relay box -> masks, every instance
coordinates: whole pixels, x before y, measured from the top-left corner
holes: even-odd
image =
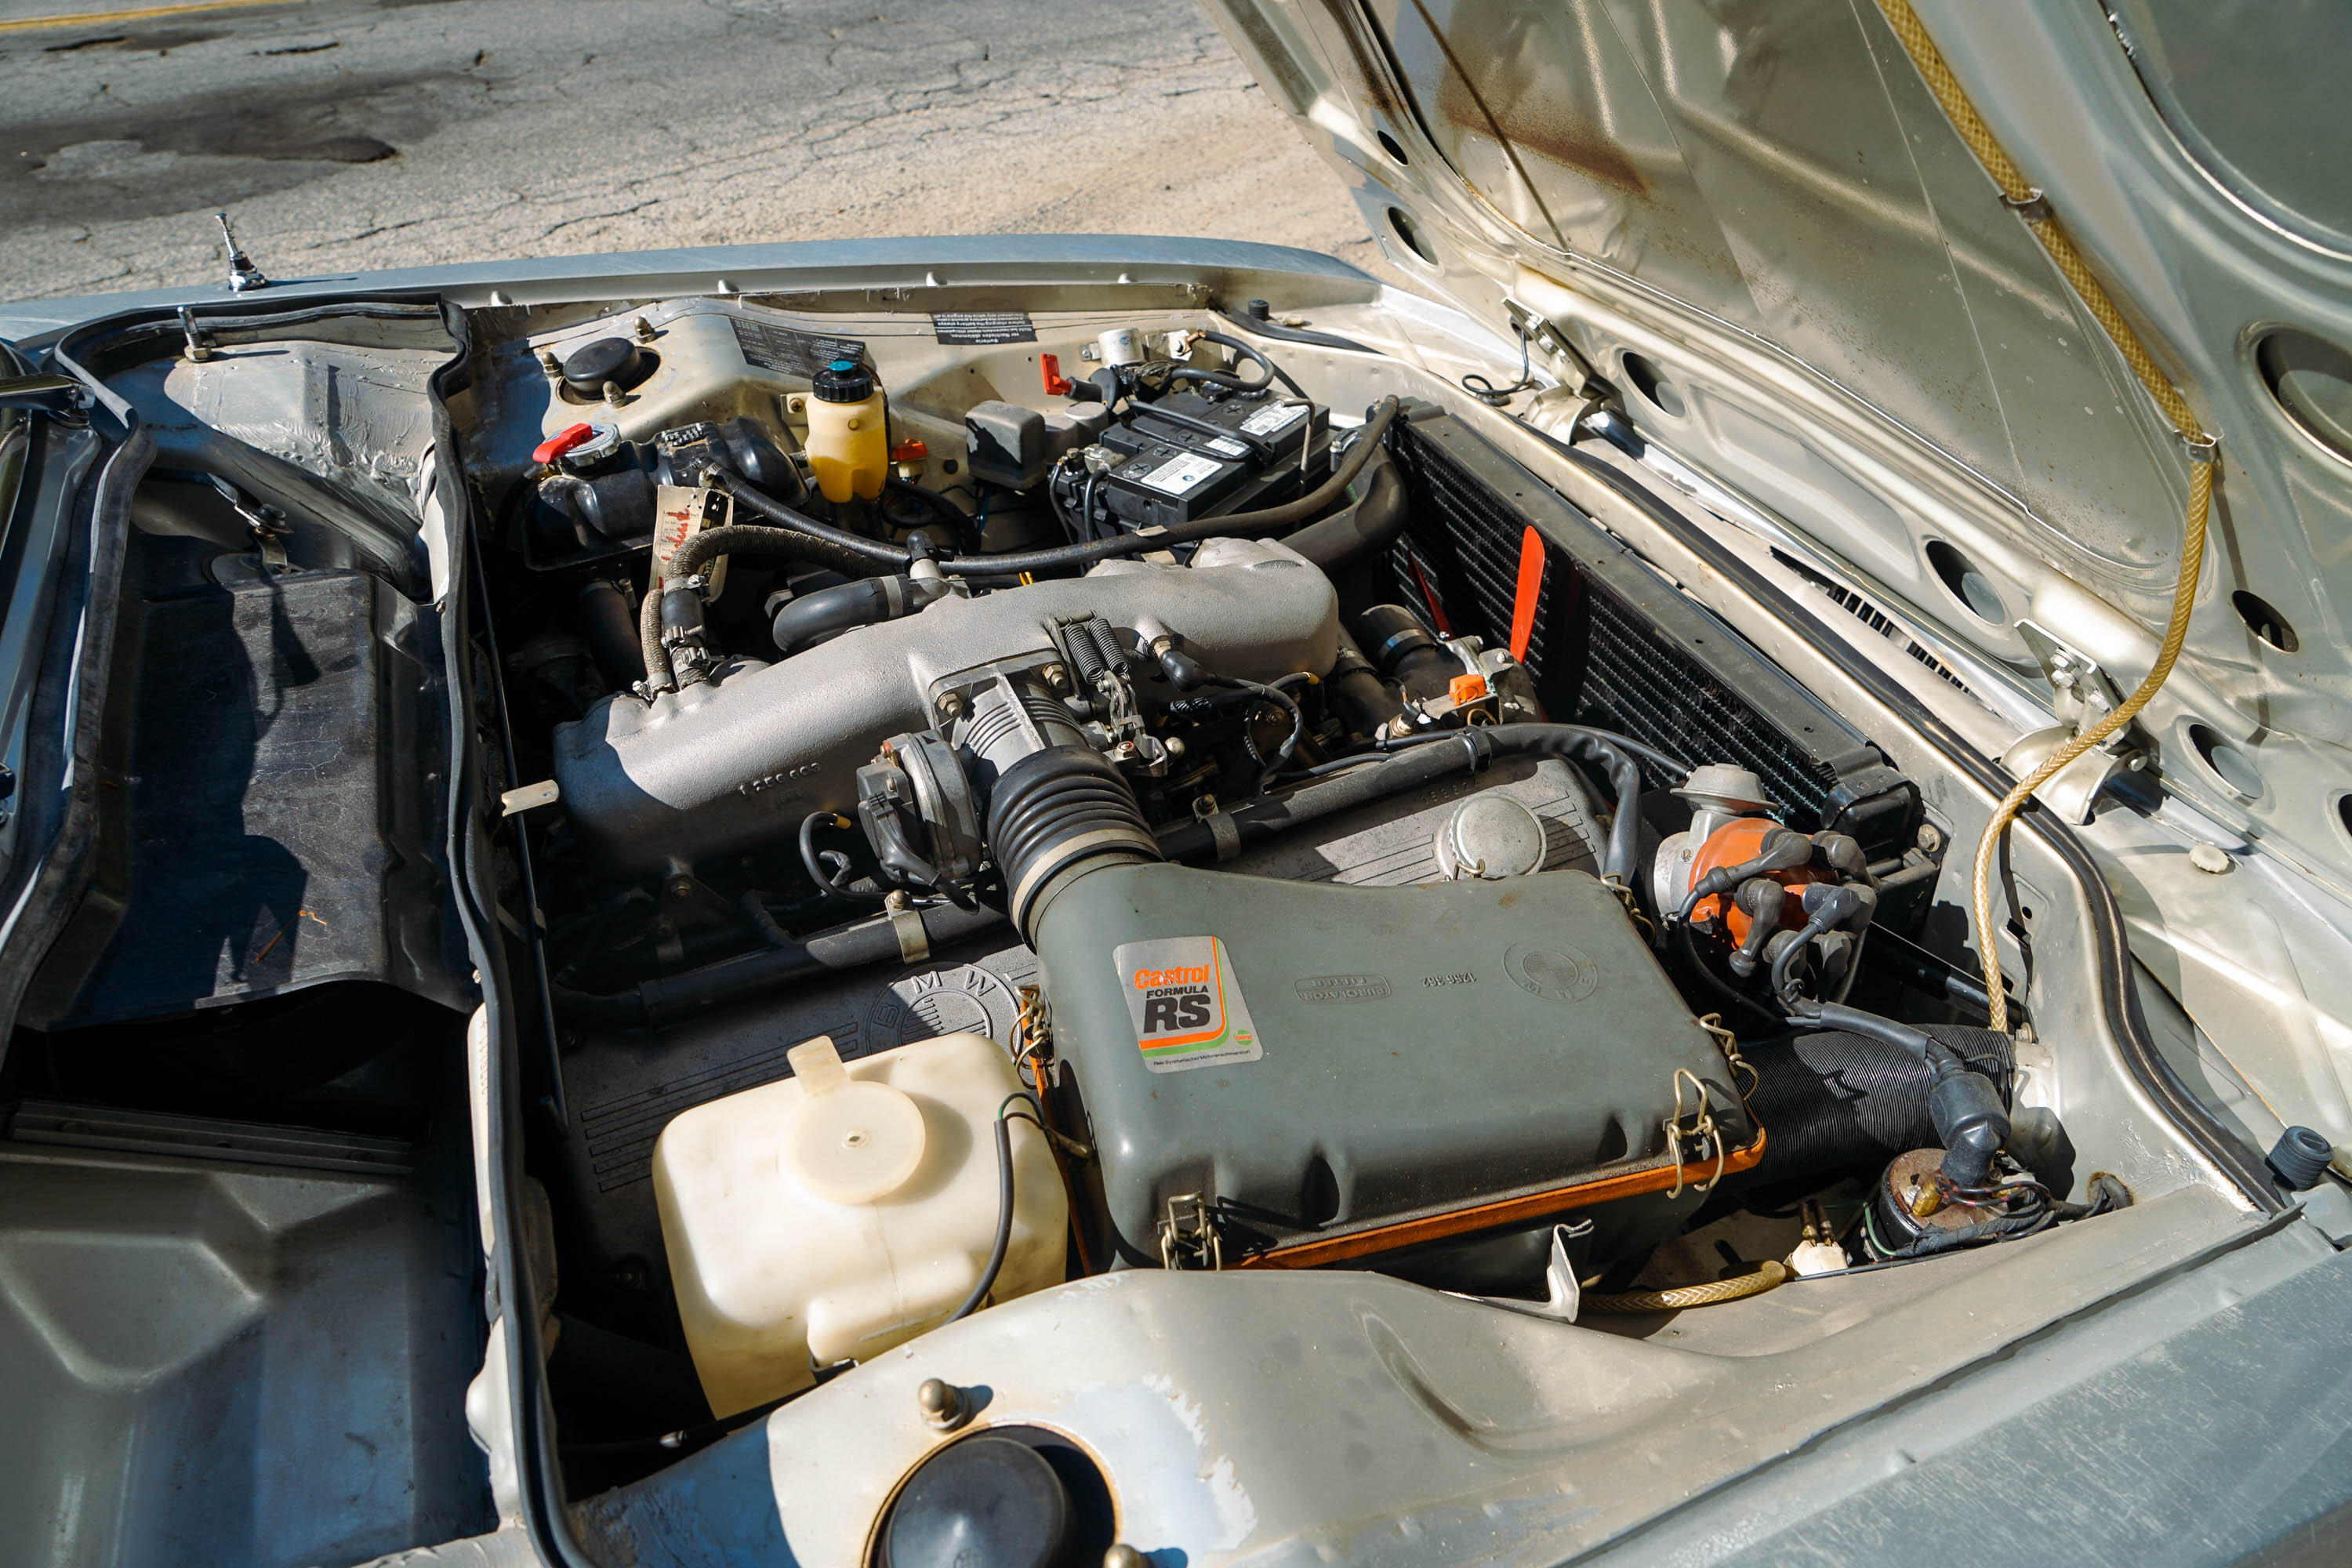
[[[1272,394],[1213,398],[1186,390],[1132,404],[1123,418],[1105,430],[1097,441],[1119,461],[1102,475],[1101,495],[1114,519],[1129,530],[1171,526],[1192,520],[1281,504],[1320,483],[1330,468],[1329,411],[1320,405]]]

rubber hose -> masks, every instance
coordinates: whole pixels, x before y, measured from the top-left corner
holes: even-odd
[[[581,634],[600,672],[614,688],[625,688],[645,677],[646,672],[628,595],[623,586],[600,577],[584,584],[575,600]]]
[[[1088,564],[1096,561],[1150,552],[1214,537],[1278,535],[1314,517],[1340,499],[1369,462],[1400,410],[1397,397],[1384,397],[1366,423],[1346,458],[1323,483],[1307,495],[1276,507],[1205,518],[1149,532],[1119,536],[1082,544],[1010,554],[954,559],[941,563],[942,572],[959,575],[972,573],[1035,573]]]
[[[1780,1287],[1790,1277],[1786,1265],[1777,1260],[1764,1260],[1755,1271],[1726,1280],[1647,1291],[1582,1296],[1580,1310],[1604,1315],[1615,1315],[1684,1310],[1752,1297]]]
[[[1060,746],[1030,754],[1012,763],[994,780],[988,802],[986,840],[1000,868],[1015,924],[1026,939],[1046,884],[1069,866],[1098,855],[1144,859],[1155,853],[1154,841],[1130,784],[1106,758],[1084,746]]]
[[[668,577],[687,576],[719,556],[738,553],[750,557],[805,561],[855,576],[871,574],[872,564],[831,542],[787,529],[730,524],[697,533],[677,551],[667,569]],[[660,594],[651,583],[639,606],[639,642],[648,689],[656,692],[675,689],[675,679],[667,652],[660,637]]]
[[[1293,826],[1435,783],[1469,764],[1475,768],[1496,756],[1556,756],[1601,764],[1609,778],[1616,807],[1602,863],[1603,876],[1631,885],[1636,861],[1641,775],[1637,759],[1665,764],[1665,770],[1678,776],[1688,773],[1687,766],[1622,736],[1573,725],[1514,723],[1454,731],[1403,751],[1389,762],[1352,768],[1272,799],[1245,805],[1230,814],[1242,842],[1266,837]],[[1215,850],[1215,836],[1206,822],[1192,822],[1163,830],[1158,837],[1162,851],[1170,859],[1184,858]]]
[[[1235,318],[1228,312],[1219,311],[1220,316],[1241,331],[1276,341],[1371,354],[1380,353],[1379,350],[1339,335],[1288,327],[1257,312],[1266,302],[1262,300],[1251,300],[1246,319]]]
[[[856,575],[870,572],[877,566],[904,569],[912,563],[912,555],[906,549],[876,541],[812,518],[770,495],[742,477],[726,469],[717,468],[710,476],[738,501],[767,518],[782,531],[801,534],[826,542],[864,563],[856,569]]]
[[[709,1009],[727,1005],[806,976],[904,960],[904,951],[897,927],[889,918],[864,921],[771,949],[740,955],[662,979],[647,980],[628,991],[604,994],[554,988],[557,1012],[568,1020],[591,1026],[622,1028],[660,1027]],[[936,950],[1000,923],[1003,917],[992,910],[939,906],[919,911],[928,944]]]
[[[1746,1190],[1864,1164],[1878,1168],[1905,1152],[1940,1144],[1928,1104],[1938,1068],[1904,1047],[1845,1030],[1825,1030],[1746,1047],[1745,1056],[1756,1077],[1745,1098],[1757,1121],[1770,1131],[1766,1151],[1756,1167],[1725,1179],[1730,1190]],[[2011,1103],[2014,1058],[2009,1036],[1963,1026],[1932,1025],[1937,1041],[1970,1069],[1987,1078],[2004,1108]]]
[[[1369,467],[1363,491],[1346,507],[1284,539],[1286,546],[1328,574],[1392,544],[1410,519],[1409,497],[1392,458],[1383,450]]]
[[[2166,683],[2185,644],[2204,554],[2218,447],[2097,279],[2042,195],[1999,143],[1906,0],[1878,0],[1879,9],[1964,142],[2000,190],[2005,203],[2020,215],[2191,452],[2188,500],[2169,616],[2153,664],[2131,694],[2096,723],[2060,746],[1998,803],[1979,840],[1972,869],[1971,909],[1992,1029],[2007,1032],[2007,1007],[1991,907],[1992,868],[2007,828],[2038,789],[2079,757],[2123,730]]]
[[[1013,1218],[1014,1189],[1010,1122],[1000,1109],[993,1130],[997,1160],[999,1215],[990,1254],[971,1292],[945,1321],[951,1323],[962,1320],[979,1309],[996,1282],[1008,1252]]]
[[[786,656],[845,632],[900,617],[928,604],[930,599],[919,593],[913,579],[895,574],[857,579],[799,595],[778,606],[771,625],[772,639],[780,653]]]
[[[924,504],[950,526],[951,538],[960,541],[965,528],[973,519],[946,496],[919,484],[894,476],[886,479],[885,489],[889,493],[912,496]]]

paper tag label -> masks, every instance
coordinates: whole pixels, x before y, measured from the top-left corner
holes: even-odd
[[[1307,415],[1308,409],[1299,405],[1277,405],[1263,408],[1248,416],[1239,428],[1254,436],[1264,436],[1284,429]]]
[[[1171,495],[1181,496],[1216,474],[1222,466],[1216,459],[1200,455],[1186,455],[1169,461],[1152,472],[1142,477],[1140,483]]]
[[[1238,458],[1246,455],[1250,449],[1245,445],[1230,437],[1220,436],[1208,440],[1205,444],[1208,447],[1227,457]]]
[[[1160,1073],[1259,1060],[1264,1054],[1223,943],[1212,936],[1194,936],[1123,944],[1114,949],[1114,963],[1128,1001],[1139,1047],[1148,1070]]]
[[[703,529],[727,525],[731,512],[732,498],[717,489],[663,485],[656,487],[653,556],[655,575],[665,583],[669,578],[668,563],[686,542]],[[724,588],[727,557],[721,556],[699,568],[709,583],[705,600],[715,600]]]

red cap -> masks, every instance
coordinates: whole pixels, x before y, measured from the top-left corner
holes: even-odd
[[[1465,673],[1453,678],[1449,685],[1449,697],[1458,708],[1483,699],[1488,695],[1487,682],[1482,675]]]
[[[922,462],[929,456],[926,443],[919,439],[908,439],[898,443],[891,447],[888,455],[891,461],[898,463]]]
[[[1038,356],[1044,391],[1047,395],[1057,396],[1067,395],[1073,384],[1060,374],[1057,355],[1042,353]]]
[[[595,433],[593,425],[579,422],[542,442],[532,450],[532,462],[541,465],[551,464],[563,454],[587,442]]]

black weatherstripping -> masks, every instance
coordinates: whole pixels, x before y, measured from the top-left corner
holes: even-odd
[[[2150,1037],[2137,990],[2129,945],[2112,892],[2086,846],[2068,826],[2031,803],[2017,820],[2018,830],[2033,832],[2073,873],[2089,908],[2102,1008],[2128,1069],[2195,1146],[2238,1186],[2246,1201],[2260,1213],[2281,1214],[2285,1205],[2262,1160],[2201,1104],[2160,1054]],[[1633,506],[1835,665],[1991,798],[2001,798],[2016,783],[2007,771],[1978,753],[1967,741],[1892,678],[1823,631],[1805,608],[1629,475],[1528,426],[1528,433]]]

